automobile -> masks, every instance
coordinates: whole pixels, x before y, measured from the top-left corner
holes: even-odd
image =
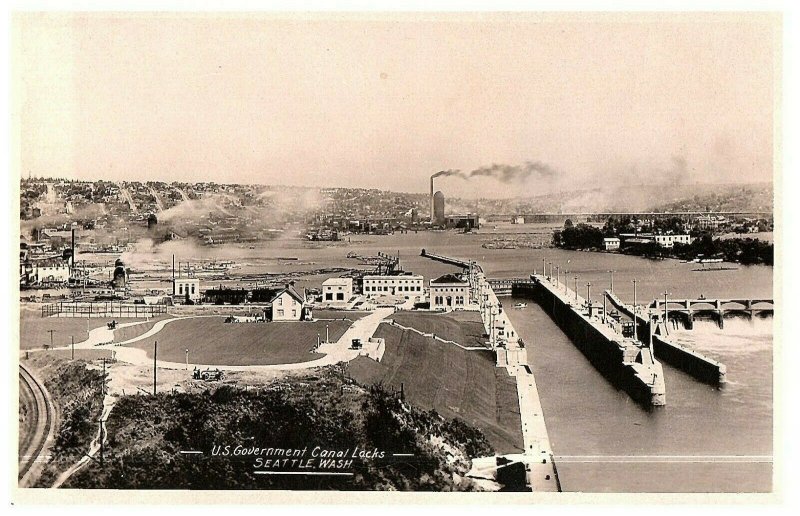
[[[360,339],[356,338],[353,338],[355,339],[352,339],[351,349],[362,349],[362,344]]]

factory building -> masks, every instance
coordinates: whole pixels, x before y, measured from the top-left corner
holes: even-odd
[[[353,296],[353,282],[352,278],[329,278],[322,283],[322,299],[324,303],[346,305]]]
[[[407,298],[423,296],[424,278],[418,275],[413,275],[405,274],[403,275],[366,275],[363,279],[363,293],[369,297],[375,297],[383,295],[399,295]]]
[[[433,310],[447,310],[462,309],[466,307],[469,302],[469,294],[470,290],[469,283],[459,276],[454,274],[447,274],[434,279],[430,280],[430,308]]]

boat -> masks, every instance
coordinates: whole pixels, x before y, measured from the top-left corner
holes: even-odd
[[[514,308],[517,309],[523,309],[527,307],[527,303],[521,303],[521,302],[513,305]]]

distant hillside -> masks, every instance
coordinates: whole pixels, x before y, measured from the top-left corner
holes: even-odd
[[[478,212],[489,214],[536,213],[650,211],[756,211],[771,212],[773,208],[773,185],[769,183],[734,185],[710,185],[706,184],[663,186],[631,186],[608,188],[579,189],[551,194],[507,199],[481,199],[478,204]],[[474,211],[476,204],[474,200],[447,199],[447,212]]]

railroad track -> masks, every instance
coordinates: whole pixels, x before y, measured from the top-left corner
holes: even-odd
[[[54,408],[47,391],[43,384],[37,380],[26,366],[20,364],[19,376],[20,380],[20,395],[33,409],[29,415],[31,419],[31,432],[20,436],[21,442],[19,461],[19,471],[18,478],[22,488],[30,481],[29,477],[33,466],[37,463],[53,431],[54,421]]]

